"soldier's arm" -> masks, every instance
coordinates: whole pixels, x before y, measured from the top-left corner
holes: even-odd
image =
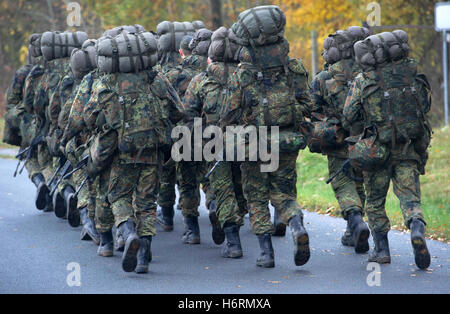
[[[328,74],[325,70],[316,75],[311,84],[310,91],[311,99],[312,103],[311,108],[311,113],[315,113],[319,114],[324,112],[323,108],[327,106],[327,103],[325,99],[325,95],[326,89],[325,84]]]
[[[239,75],[238,69],[230,79],[229,83],[229,87],[225,102],[223,114],[220,120],[220,125],[223,127],[229,125],[241,123],[243,115],[243,111],[244,95],[240,84]]]
[[[192,123],[193,119],[197,117],[201,117],[202,110],[203,106],[203,102],[199,92],[200,88],[200,84],[204,76],[203,74],[199,74],[193,78],[189,84],[185,94],[183,98],[182,104],[186,113],[185,118],[185,123]]]
[[[361,115],[362,109],[362,95],[361,90],[360,77],[358,76],[355,80],[352,86],[349,91],[344,107],[343,114],[343,126],[346,130],[350,130],[353,123],[359,120]]]

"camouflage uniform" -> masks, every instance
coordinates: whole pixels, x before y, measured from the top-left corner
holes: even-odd
[[[137,221],[137,232],[140,237],[151,236],[156,234],[155,224],[156,220],[156,202],[159,189],[159,176],[162,158],[161,150],[149,148],[135,152],[118,152],[112,163],[108,191],[108,200],[111,205],[117,227],[131,218]],[[176,123],[183,117],[182,108],[178,96],[165,77],[152,70],[131,74],[120,73],[103,75],[90,101],[96,103],[105,115],[107,123],[103,127],[110,128],[120,134],[125,131],[122,127],[124,117],[121,117],[122,107],[117,93],[135,93],[135,86],[143,87],[149,83],[149,77],[153,76],[153,80],[151,84],[152,92],[149,96],[158,97],[159,101],[152,100],[151,104],[155,106],[156,110],[162,110],[165,117]],[[146,114],[143,112],[137,112],[134,114]],[[114,91],[119,84],[119,91]]]
[[[217,62],[213,62],[208,67],[206,72],[195,77],[190,84],[183,101],[186,112],[186,121],[189,125],[193,123],[193,119],[201,117],[206,127],[209,125],[218,125],[220,117],[221,109],[226,96],[223,92],[226,88],[229,79],[233,73],[237,64]],[[242,188],[241,175],[238,162],[222,162],[211,175],[209,179],[210,187],[207,186],[207,195],[211,199],[215,197],[217,205],[217,215],[222,228],[227,222],[239,225],[243,225],[243,218],[246,213],[246,201],[243,195]],[[203,177],[198,177],[198,181],[202,180],[204,176],[215,163],[205,161],[198,163],[200,170],[197,172]],[[220,99],[222,93],[224,98]]]
[[[37,91],[37,87],[43,77],[44,72],[46,64],[45,60],[41,57],[36,57],[36,63],[27,76],[25,82],[24,91],[24,95],[23,104],[26,111],[32,118],[30,123],[23,123],[22,129],[23,129],[22,135],[26,132],[30,134],[30,136],[24,136],[30,139],[37,135],[37,121],[36,116],[33,105],[35,95]],[[38,152],[35,152],[29,161],[26,166],[30,180],[37,174],[41,172],[41,167],[38,161]],[[23,121],[25,122],[25,118]]]
[[[387,145],[390,155],[388,162],[383,168],[373,172],[364,172],[364,179],[366,190],[366,209],[372,233],[386,234],[390,229],[390,224],[385,209],[385,203],[391,179],[394,186],[394,192],[399,199],[401,208],[405,223],[408,228],[412,219],[417,218],[425,223],[420,201],[420,191],[419,168],[420,157],[414,149],[414,145],[405,145],[399,143],[394,147]],[[344,125],[347,129],[362,115],[365,119],[365,126],[367,127],[380,120],[381,112],[372,105],[385,101],[382,91],[379,89],[368,95],[366,93],[370,86],[377,86],[380,77],[376,70],[361,73],[356,78],[353,86],[347,98],[343,113],[345,118]],[[403,70],[412,64],[414,67],[415,61],[409,59],[396,63],[388,64],[380,70],[386,80],[394,81],[396,78],[390,74],[392,69],[398,66]],[[429,102],[423,92],[419,90],[419,97],[423,97],[423,103]]]
[[[310,91],[313,103],[311,112],[328,118],[335,118],[341,121],[343,108],[348,92],[348,87],[353,79],[361,70],[359,66],[355,63],[353,59],[344,59],[334,64],[330,65],[327,70],[319,73],[312,82]],[[342,216],[347,220],[347,213],[355,210],[363,213],[365,196],[363,184],[355,182],[342,172],[331,182],[332,187],[341,209]],[[330,176],[337,172],[348,157],[347,147],[343,146],[339,149],[335,149],[321,152],[328,157],[328,167]],[[351,171],[355,177],[360,177],[363,175],[352,168]]]
[[[262,112],[253,112],[254,104],[259,104],[260,88],[259,82],[255,78],[255,66],[246,62],[242,62],[237,69],[231,79],[227,102],[228,106],[227,113],[224,123],[228,124],[239,123],[258,126],[267,125],[278,125],[285,130],[295,130],[295,125],[303,119],[303,115],[310,111],[311,102],[309,94],[309,88],[307,80],[308,74],[300,60],[289,59],[286,65],[287,69],[279,66],[266,70],[263,76],[276,81],[280,79],[277,74],[287,70],[292,79],[292,88],[295,93],[296,102],[291,106],[279,104],[277,112],[273,111],[270,115],[273,122],[265,121],[261,116]],[[257,235],[271,234],[274,230],[270,217],[269,200],[279,213],[283,223],[288,225],[291,218],[295,216],[303,217],[300,206],[297,202],[297,193],[296,186],[297,180],[296,163],[298,153],[282,153],[280,157],[280,162],[278,170],[268,173],[262,173],[260,169],[261,162],[243,162],[241,166],[242,173],[244,194],[249,206],[250,219],[253,233]],[[259,64],[264,65],[269,64],[272,57],[285,55],[281,50],[276,54],[275,49],[284,49],[280,44],[268,55],[260,56]],[[272,81],[267,79],[260,83],[265,85],[266,90],[270,93]],[[248,50],[241,53],[241,60],[252,60]],[[269,96],[276,97],[283,95],[276,92]],[[273,97],[271,101],[277,101]],[[288,88],[285,84],[284,88]]]

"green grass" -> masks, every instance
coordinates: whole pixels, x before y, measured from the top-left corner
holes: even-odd
[[[0,119],[0,149],[3,148],[16,148],[18,147],[7,144],[3,142],[2,143],[4,127],[5,122],[2,116]]]
[[[450,128],[435,130],[435,132],[430,150],[430,158],[426,168],[427,174],[421,177],[422,207],[427,224],[427,234],[429,237],[445,241],[450,241],[450,149],[448,145],[448,139],[450,136]],[[325,183],[328,177],[328,169],[326,157],[318,154],[313,154],[307,149],[300,153],[297,161],[298,171],[298,179],[297,186],[299,202],[308,210],[329,214],[335,216],[340,216],[339,207],[331,187]],[[391,183],[391,188],[388,195],[386,206],[387,213],[390,219],[393,228],[402,230],[406,229],[399,205],[399,201],[393,193]]]

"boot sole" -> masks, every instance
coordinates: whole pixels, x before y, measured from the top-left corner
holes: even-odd
[[[391,258],[386,256],[387,257],[384,257],[372,259],[369,258],[368,262],[374,262],[380,264],[390,264],[391,262]]]
[[[122,267],[125,272],[132,272],[136,269],[137,265],[137,254],[139,249],[140,243],[139,239],[137,236],[126,241],[125,248],[123,254],[122,263]]]
[[[162,221],[158,218],[157,217],[157,222],[163,229],[163,231],[168,232],[170,232],[174,230],[174,226],[173,225],[169,225]]]
[[[66,205],[68,213],[68,221],[70,226],[75,228],[79,226],[81,222],[79,211],[77,207],[77,199],[73,197],[70,197]]]
[[[137,266],[135,270],[136,273],[141,274],[148,273],[149,267],[147,266],[141,265],[137,265]]]
[[[370,232],[366,225],[359,227],[355,232],[354,243],[355,251],[357,254],[361,254],[366,253],[369,249],[369,245],[368,241],[370,234]]]
[[[113,251],[106,251],[104,252],[99,252],[98,255],[102,257],[112,257],[113,255]]]
[[[341,242],[343,246],[351,247],[354,247],[354,242],[352,237],[347,237],[344,235],[343,237],[342,235]]]
[[[212,238],[214,242],[216,245],[220,245],[224,243],[225,239],[225,234],[223,230],[219,227],[218,220],[216,213],[217,212],[210,212],[209,214],[209,218],[211,223],[212,229]]]
[[[275,230],[272,236],[283,237],[286,235],[286,225],[282,223],[279,224],[275,226]]]
[[[63,218],[65,217],[67,212],[66,209],[65,202],[64,200],[57,191],[54,192],[56,193],[55,196],[53,198],[53,206],[55,215],[59,218]]]
[[[273,262],[268,262],[264,263],[258,262],[255,264],[259,267],[264,268],[274,268],[275,266],[274,260]]]
[[[38,210],[43,210],[45,209],[47,205],[47,201],[50,190],[48,188],[44,183],[40,188],[38,188],[36,196],[35,205]]]
[[[241,252],[239,253],[222,253],[222,257],[227,258],[231,258],[235,259],[244,257],[243,256],[243,253]]]
[[[295,239],[296,249],[295,247],[294,257],[295,265],[297,266],[301,266],[307,263],[310,257],[309,238],[308,234],[306,233],[300,235]]]
[[[431,260],[429,252],[426,243],[425,239],[419,236],[411,238],[412,245],[414,250],[415,262],[418,268],[423,269],[425,269],[429,267]]]

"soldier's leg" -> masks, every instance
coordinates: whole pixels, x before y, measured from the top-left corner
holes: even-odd
[[[161,186],[160,191],[158,197],[158,203],[162,209],[157,213],[157,222],[162,226],[165,231],[172,231],[173,229],[174,206],[175,202],[175,186],[177,175],[176,164],[172,164],[162,168],[161,179]]]
[[[125,246],[122,258],[122,267],[124,271],[129,272],[134,271],[137,265],[137,255],[139,247],[139,238],[136,233],[135,216],[133,204],[133,194],[136,188],[140,173],[140,169],[133,164],[121,164],[117,156],[112,165],[108,189],[108,200],[111,205],[114,216],[115,224],[120,231],[125,241]]]
[[[148,265],[152,258],[151,247],[152,238],[156,233],[156,213],[157,205],[156,203],[159,191],[160,183],[159,184],[160,176],[159,166],[154,165],[142,165],[141,167],[139,179],[135,192],[135,214],[137,222],[137,232],[140,238],[140,245],[137,260],[137,266],[135,271],[138,273],[148,273]]]
[[[259,243],[261,252],[259,257],[257,258],[256,265],[260,267],[270,268],[275,266],[274,257],[274,252],[271,239],[271,234],[274,232],[269,209],[270,183],[268,173],[262,173],[260,170],[260,163],[256,162],[243,162],[241,166],[243,182],[243,191],[248,203],[250,222],[253,233],[257,236]]]
[[[393,169],[393,182],[394,192],[400,201],[400,205],[406,226],[411,230],[411,241],[414,251],[416,264],[419,268],[424,269],[430,265],[430,255],[426,244],[425,235],[425,228],[426,224],[421,207],[420,180],[418,166],[417,162],[413,161],[402,161]]]
[[[297,153],[283,154],[280,158],[278,170],[269,173],[270,185],[270,200],[275,209],[279,211],[281,219],[283,223],[290,226],[294,242],[294,260],[296,265],[299,266],[306,264],[310,257],[309,241],[309,237],[303,225],[303,214],[300,206],[297,201],[297,191],[296,187],[297,179],[297,171],[296,167]]]
[[[390,183],[392,166],[390,165],[375,172],[364,172],[364,183],[366,190],[366,211],[370,228],[374,241],[375,246],[373,251],[369,257],[369,262],[386,263],[390,263],[390,253],[388,239],[388,233],[390,229],[390,224],[385,208],[386,196],[388,192]]]
[[[52,159],[45,143],[43,143],[38,145],[37,154],[37,159],[40,169],[40,173],[32,177],[32,181],[34,182],[37,187],[36,202],[36,208],[46,211],[51,211],[52,209],[50,194],[50,187],[48,187],[46,182],[50,179],[52,175],[51,168]]]
[[[335,196],[339,204],[343,218],[347,221],[347,229],[341,240],[343,245],[355,247],[355,251],[358,253],[366,253],[369,249],[368,239],[370,235],[369,229],[362,219],[363,211],[363,204],[360,198],[357,183],[346,175],[345,173],[341,172],[331,183]],[[338,157],[328,156],[328,162],[329,172],[330,176],[338,171],[346,160]],[[351,174],[356,177],[356,173]]]
[[[88,180],[87,185],[88,192],[87,193],[88,203],[87,208],[81,210],[80,213],[81,222],[83,226],[81,232],[81,237],[80,235],[81,240],[92,240],[96,245],[100,245],[100,235],[99,235],[95,225],[96,199],[97,192],[96,187],[96,179],[92,182]],[[108,183],[106,183],[107,188]]]
[[[243,190],[242,181],[242,174],[240,166],[240,163],[234,162],[232,164],[232,171],[234,190],[236,199],[238,204],[239,212],[239,216],[241,217],[241,221],[240,225],[244,225],[244,217],[248,212],[248,208],[247,201],[245,198]]]
[[[216,196],[217,208],[216,207],[217,219],[216,224],[219,223],[221,228],[224,232],[223,236],[226,236],[227,241],[222,252],[222,256],[226,257],[235,258],[242,257],[242,249],[239,234],[239,228],[243,223],[242,215],[239,215],[239,207],[236,199],[233,175],[232,162],[221,162],[216,168],[209,178],[210,180],[210,187]],[[223,243],[224,239],[223,237],[218,238],[217,234],[213,233],[214,243],[219,244]]]
[[[107,257],[113,255],[114,245],[112,230],[114,223],[114,216],[108,198],[108,185],[110,177],[110,167],[101,171],[96,178],[94,182],[96,191],[95,200],[96,205],[95,208],[95,226],[100,236],[101,241],[98,250],[98,255]]]

